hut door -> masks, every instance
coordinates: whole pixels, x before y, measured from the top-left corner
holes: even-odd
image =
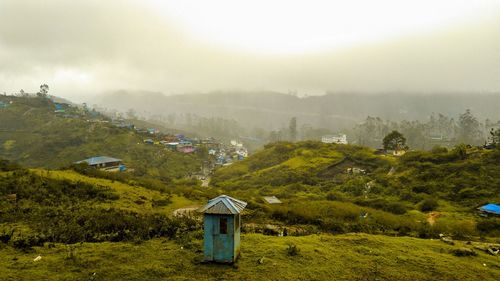
[[[213,238],[214,260],[219,261],[233,261],[233,222],[231,217],[222,216],[215,220],[216,225],[214,225],[214,236]]]

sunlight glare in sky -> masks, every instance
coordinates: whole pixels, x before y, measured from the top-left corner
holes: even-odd
[[[469,20],[479,20],[500,7],[500,0],[421,0],[417,1],[397,0],[344,0],[340,1],[298,0],[293,1],[267,0],[238,1],[226,0],[197,1],[193,0],[171,1],[150,0],[151,6],[171,24],[175,25],[194,39],[221,47],[252,52],[282,54],[312,52],[352,46],[368,42],[376,42],[409,34],[427,32],[444,26]]]

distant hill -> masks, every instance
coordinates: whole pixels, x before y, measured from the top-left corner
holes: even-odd
[[[427,120],[432,113],[441,113],[455,118],[469,108],[477,116],[482,120],[489,118],[495,120],[500,119],[500,114],[496,107],[500,102],[500,94],[460,93],[388,93],[370,94],[348,93],[331,93],[321,96],[300,97],[276,92],[259,92],[223,91],[204,94],[164,95],[158,92],[136,91],[130,91],[122,90],[101,95],[96,98],[95,102],[103,106],[123,111],[133,108],[140,114],[149,116],[174,114],[196,114],[207,117],[221,117],[235,120],[245,127],[258,127],[266,129],[275,129],[287,125],[291,117],[296,116],[302,124],[310,124],[314,126],[336,130],[349,129],[369,116],[375,116],[396,121],[403,120]]]
[[[160,147],[143,144],[143,139],[149,137],[136,133],[133,129],[121,128],[112,125],[109,118],[99,113],[72,106],[64,105],[63,112],[56,112],[55,104],[46,98],[0,96],[0,100],[5,101],[9,106],[0,109],[0,157],[16,161],[21,164],[32,167],[59,168],[90,157],[102,155],[123,159],[124,163],[138,175],[148,175],[165,178],[182,177],[199,170],[201,160],[195,155],[190,155],[169,151]],[[147,126],[147,122],[141,122],[141,126]],[[168,132],[175,133],[179,131],[173,130]]]

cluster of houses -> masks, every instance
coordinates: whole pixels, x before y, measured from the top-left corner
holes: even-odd
[[[185,153],[192,153],[196,151],[201,147],[206,148],[209,152],[218,150],[221,145],[212,138],[199,139],[197,138],[189,138],[182,134],[169,135],[165,135],[152,131],[155,129],[148,129],[148,133],[155,136],[153,137],[144,139],[143,143],[147,145],[159,145],[171,150],[180,152]]]
[[[126,120],[122,118],[113,118],[111,121],[111,125],[115,126],[115,127],[128,129],[133,130],[135,129],[135,125],[134,125]]]
[[[243,144],[235,140],[231,140],[229,145],[221,144],[218,150],[209,150],[209,154],[216,156],[216,165],[221,165],[225,166],[230,165],[236,161],[242,160],[248,157],[248,152],[247,148],[245,148]]]
[[[206,149],[209,155],[214,156],[216,165],[229,165],[236,161],[242,160],[248,157],[248,149],[240,142],[232,139],[228,144],[219,142],[215,138],[211,137],[202,139],[194,138],[190,138],[182,134],[162,134],[157,129],[151,128],[147,129],[136,129],[138,133],[147,134],[148,138],[143,139],[143,143],[147,145],[156,145],[163,146],[168,149],[184,153],[193,153],[202,148]],[[122,126],[126,126],[128,124],[119,124]]]

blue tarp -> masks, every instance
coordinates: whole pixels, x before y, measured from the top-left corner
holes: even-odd
[[[488,204],[478,208],[482,211],[491,213],[500,214],[500,205],[492,204]]]

